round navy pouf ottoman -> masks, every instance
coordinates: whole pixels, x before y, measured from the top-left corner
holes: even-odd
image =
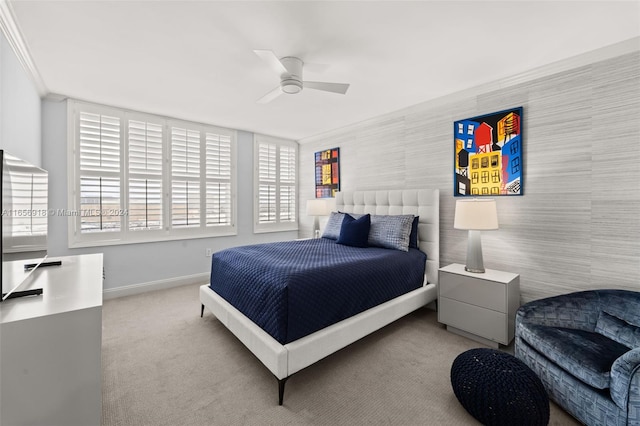
[[[531,425],[547,425],[549,421],[549,397],[540,379],[529,367],[512,355],[498,350],[483,348],[469,350],[457,356],[451,368],[451,382],[454,393],[461,404],[472,416],[485,425],[516,425],[520,426]]]

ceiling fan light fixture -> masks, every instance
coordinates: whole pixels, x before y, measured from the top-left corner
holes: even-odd
[[[281,81],[281,88],[284,93],[290,94],[294,94],[298,93],[303,90],[303,85],[301,81],[293,79],[286,79]]]

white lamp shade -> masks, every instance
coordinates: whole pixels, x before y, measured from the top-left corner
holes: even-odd
[[[461,199],[456,201],[454,224],[454,229],[471,230],[494,230],[498,229],[498,222],[496,204],[495,199]]]
[[[330,204],[327,199],[312,199],[307,200],[306,211],[307,216],[325,216],[329,215],[330,211]]]

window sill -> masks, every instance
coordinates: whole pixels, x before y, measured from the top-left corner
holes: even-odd
[[[68,248],[77,248],[94,247],[124,245],[133,244],[156,243],[185,240],[208,238],[213,238],[233,236],[237,236],[237,230],[235,228],[223,232],[203,234],[201,233],[196,234],[186,233],[182,235],[148,236],[144,238],[127,238],[123,239],[119,238],[107,239],[94,239],[73,240],[73,237],[69,237]]]

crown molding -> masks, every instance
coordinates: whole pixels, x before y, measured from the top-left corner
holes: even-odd
[[[0,28],[25,71],[31,78],[40,97],[42,98],[46,96],[48,91],[30,55],[25,42],[19,30],[11,7],[7,0],[0,0]]]

